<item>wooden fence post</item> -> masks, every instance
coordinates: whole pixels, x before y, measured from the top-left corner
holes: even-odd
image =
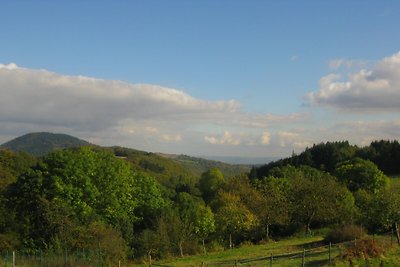
[[[148,266],[151,267],[152,266],[151,251],[151,249],[148,253]]]
[[[329,244],[329,267],[332,263],[331,258],[331,241]]]
[[[302,267],[305,267],[305,257],[306,251],[307,250],[303,249],[302,260]]]
[[[7,249],[5,257],[5,267],[9,266],[8,265],[9,253]]]
[[[270,267],[274,266],[273,265],[273,255],[271,252],[270,261]]]
[[[16,259],[14,258],[16,258],[15,251],[13,251],[12,254],[12,267],[15,267],[15,263]]]

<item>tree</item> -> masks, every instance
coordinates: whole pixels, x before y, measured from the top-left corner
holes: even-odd
[[[335,172],[336,177],[343,183],[347,186],[350,191],[354,192],[361,189],[366,190],[371,192],[375,192],[383,188],[389,184],[389,178],[380,170],[377,167],[373,162],[359,158],[354,158],[354,159],[342,162],[336,167]]]
[[[237,240],[244,235],[244,232],[248,231],[257,224],[257,219],[256,217],[241,201],[239,196],[228,192],[220,191],[217,196],[215,201],[213,205],[216,211],[215,214],[215,218],[218,232],[229,236],[229,247],[232,248],[233,246],[233,239]]]
[[[299,222],[305,225],[306,233],[311,233],[310,227],[313,222],[326,223],[342,220],[347,220],[351,219],[354,208],[354,200],[351,194],[346,188],[335,181],[335,178],[328,174],[309,167],[302,167],[297,169],[297,175],[288,179],[290,188],[288,199],[289,198],[292,208],[292,217],[295,222]],[[347,216],[342,216],[346,214],[347,212]]]
[[[214,198],[218,191],[225,183],[225,181],[223,173],[217,168],[213,168],[208,171],[202,174],[202,175],[199,181],[199,185],[198,185],[201,192],[203,198],[206,203],[210,203],[213,198]]]
[[[284,178],[276,178],[272,176],[268,176],[261,180],[255,181],[254,185],[257,189],[262,195],[261,202],[262,204],[256,213],[261,222],[265,228],[266,239],[269,240],[270,236],[270,226],[274,224],[283,225],[289,222],[290,216],[290,207],[288,197],[288,179]]]
[[[68,210],[80,225],[88,225],[95,220],[100,220],[120,231],[128,242],[132,242],[134,226],[150,213],[154,212],[163,206],[163,200],[155,180],[150,177],[134,171],[128,163],[115,157],[112,153],[102,150],[89,147],[57,151],[44,158],[42,163],[37,165],[29,171],[19,177],[15,184],[9,189],[10,201],[15,205],[15,211],[22,222],[22,236],[31,243],[26,246],[38,248],[46,246],[54,238],[58,235],[60,228],[51,226],[58,223],[52,220],[59,217],[56,212]],[[64,209],[50,209],[54,203],[61,203]],[[54,228],[55,232],[47,231]],[[55,207],[62,207],[58,204]]]
[[[371,192],[364,190],[358,190],[355,194],[356,203],[360,211],[361,216],[359,221],[372,232],[383,232],[388,231],[391,227],[395,230],[398,236],[398,229],[397,225],[400,220],[400,192],[387,189],[382,190],[377,192]]]
[[[205,239],[212,233],[216,230],[214,214],[213,214],[212,210],[204,205],[199,205],[196,214],[196,216],[194,224],[194,230],[196,235],[201,239],[204,253],[205,254],[207,253],[205,245]]]

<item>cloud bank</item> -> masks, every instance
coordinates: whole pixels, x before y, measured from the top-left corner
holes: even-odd
[[[232,99],[215,101],[195,98],[181,90],[150,84],[134,84],[121,81],[106,80],[82,76],[69,76],[45,70],[22,68],[13,63],[0,65],[0,144],[26,132],[45,131],[60,132],[74,135],[100,145],[120,145],[150,151],[196,155],[230,155],[254,157],[265,156],[290,156],[292,151],[299,152],[315,143],[330,141],[347,140],[354,144],[365,145],[374,140],[381,139],[397,139],[400,131],[400,52],[376,62],[368,69],[363,62],[345,59],[335,59],[328,63],[333,72],[320,78],[318,90],[306,94],[308,105],[299,112],[285,115],[279,114],[245,112],[239,101]],[[336,111],[340,111],[343,116],[338,116]]]
[[[300,121],[304,115],[300,114],[281,115],[271,114],[250,113],[243,111],[240,103],[236,99],[213,101],[195,98],[180,90],[149,84],[133,84],[121,81],[107,80],[81,76],[68,76],[44,70],[22,68],[11,62],[11,64],[0,64],[0,121],[2,125],[3,136],[10,136],[31,131],[56,131],[74,134],[87,138],[95,142],[112,145],[118,144],[137,147],[143,145],[143,149],[155,149],[156,145],[171,143],[199,143],[214,145],[229,145],[236,146],[259,142],[265,143],[267,139],[260,140],[259,136],[266,128],[283,123]],[[222,132],[221,136],[215,135],[216,127]],[[244,129],[256,129],[251,133],[244,133]],[[199,126],[202,130],[196,130]],[[193,136],[198,137],[195,141]]]
[[[349,111],[359,111],[400,112],[400,52],[397,53],[378,62],[370,69],[362,69],[356,72],[349,73],[345,78],[342,74],[333,73],[321,78],[319,84],[319,90],[307,94],[307,100],[314,106],[328,107],[336,109],[341,109]],[[337,68],[344,64],[349,65],[351,61],[345,61],[337,60],[330,63],[331,67]]]

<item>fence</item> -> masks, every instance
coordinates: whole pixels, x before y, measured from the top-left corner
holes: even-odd
[[[67,250],[55,252],[51,251],[5,251],[1,253],[0,263],[0,267],[71,267],[98,267],[109,266],[110,262],[107,262],[105,255],[99,250],[87,250],[83,249],[76,251],[69,251]],[[113,266],[121,266],[121,261],[117,260],[113,263]]]
[[[275,255],[271,254],[267,256],[255,258],[242,259],[231,261],[220,261],[205,263],[201,265],[209,267],[218,266],[222,267],[225,266],[237,266],[241,265],[246,266],[271,266],[300,266],[304,267],[312,264],[312,266],[320,266],[328,264],[328,265],[332,264],[334,258],[340,254],[340,249],[339,245],[333,245],[329,244],[331,245],[317,247],[313,248],[300,250],[295,252],[280,254]]]
[[[246,266],[256,267],[260,266],[275,267],[289,267],[324,266],[334,266],[334,259],[339,256],[345,247],[357,244],[357,240],[351,241],[303,249],[289,253],[277,254],[276,255],[272,254],[256,258],[247,258],[234,260],[202,262],[200,267],[231,267]],[[379,238],[389,244],[394,245],[395,241],[392,233],[391,237],[388,235]],[[150,262],[151,265],[162,267],[174,267],[173,264],[169,265],[159,264]],[[195,264],[190,264],[189,267],[195,267]]]

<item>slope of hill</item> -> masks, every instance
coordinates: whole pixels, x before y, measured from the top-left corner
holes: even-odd
[[[217,161],[183,155],[177,155],[157,153],[153,153],[122,147],[108,147],[116,156],[125,158],[133,164],[136,168],[144,171],[155,177],[164,184],[169,183],[171,179],[182,179],[197,180],[203,172],[215,167],[219,168],[227,178],[233,176],[249,172],[251,166],[236,164],[230,164]],[[55,150],[59,149],[77,147],[91,145],[90,143],[72,136],[64,134],[57,134],[45,132],[31,133],[16,138],[1,145],[0,148],[4,148],[16,152],[23,151],[35,156],[43,156]]]
[[[250,165],[234,164],[225,163],[220,161],[204,159],[204,158],[195,157],[184,155],[169,155],[161,154],[165,157],[171,158],[176,161],[183,165],[187,168],[191,170],[196,176],[200,176],[204,172],[212,168],[217,168],[221,170],[225,177],[231,177],[242,173],[246,173],[250,171]]]
[[[44,132],[39,132],[37,133],[30,133],[16,138],[1,145],[0,146],[2,148],[17,152],[22,151],[26,152],[35,156],[42,156],[47,154],[52,151],[59,149],[84,146],[90,145],[90,143],[72,136],[64,134],[59,134]]]
[[[193,157],[185,155],[180,155],[146,152],[128,148],[120,147],[111,147],[116,156],[123,157],[132,163],[136,167],[145,171],[158,179],[162,184],[166,185],[168,179],[188,180],[188,179],[195,183],[202,173],[207,171],[210,169],[215,167],[220,169],[226,178],[227,178],[244,173],[250,172],[250,166],[244,165],[234,165],[206,159]]]

